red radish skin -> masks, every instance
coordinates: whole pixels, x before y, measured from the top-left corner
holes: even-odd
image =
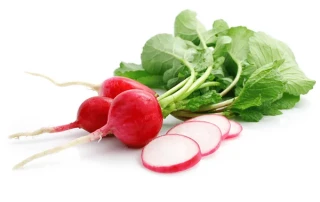
[[[218,126],[215,125],[211,123],[203,121],[188,121],[190,122],[186,122],[180,123],[168,130],[166,134],[180,134],[189,137],[194,140],[199,144],[201,151],[202,156],[206,156],[211,154],[215,152],[220,147],[222,139],[222,134]]]
[[[240,135],[243,129],[242,125],[239,123],[233,120],[229,120],[231,125],[230,131],[229,132],[225,139],[229,139],[237,137]]]
[[[50,154],[53,154],[76,145],[82,144],[98,140],[107,135],[112,134],[128,147],[135,148],[139,148],[143,147],[154,138],[158,135],[163,123],[163,118],[160,106],[155,96],[145,91],[136,89],[130,90],[121,93],[115,98],[111,104],[108,116],[108,121],[104,126],[90,134],[76,139],[64,145],[60,146],[35,154],[16,165],[13,169],[17,169],[22,167],[29,162],[38,158],[40,158]]]
[[[98,96],[94,96],[87,99],[79,106],[77,114],[77,118],[74,122],[64,125],[52,127],[44,127],[34,131],[33,132],[17,133],[9,136],[10,139],[14,138],[18,138],[24,136],[34,136],[39,135],[45,133],[54,133],[61,132],[75,128],[79,128],[83,129],[88,132],[92,132],[100,128],[106,124],[108,120],[109,109],[113,100],[113,99],[105,97]]]
[[[49,77],[38,73],[26,72],[27,73],[31,75],[41,77],[46,79],[50,81],[55,85],[62,87],[77,85],[80,85],[85,86],[97,92],[99,96],[108,97],[113,99],[114,98],[119,94],[122,92],[133,89],[138,89],[143,90],[152,94],[155,96],[158,96],[156,92],[150,88],[132,79],[126,77],[116,76],[109,78],[102,82],[103,83],[98,85],[96,84],[91,84],[86,82],[76,81],[61,83],[59,83],[55,81]]]
[[[222,139],[224,139],[228,134],[230,130],[231,126],[231,125],[228,119],[225,117],[221,115],[213,114],[209,114],[207,115],[202,115],[188,120],[185,122],[194,121],[204,121],[209,122],[213,124],[214,124],[220,128],[222,135]]]
[[[162,173],[173,173],[183,171],[191,168],[199,163],[202,157],[201,155],[200,148],[196,141],[186,136],[178,134],[167,134],[155,138],[144,147],[141,154],[141,158],[143,166],[152,171]]]
[[[116,76],[113,77],[108,79],[104,81],[99,89],[99,95],[102,96],[106,97],[115,98],[116,96],[122,92],[133,89],[138,89],[143,90],[152,94],[156,96],[157,95],[155,91],[154,91],[148,87],[132,79],[124,77]]]

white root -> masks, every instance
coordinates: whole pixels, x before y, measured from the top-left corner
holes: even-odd
[[[99,91],[100,85],[93,84],[85,82],[78,81],[74,81],[62,83],[59,83],[55,81],[51,78],[47,76],[37,73],[29,72],[25,72],[25,73],[35,76],[41,77],[48,80],[54,84],[55,85],[61,87],[63,87],[75,85],[80,85],[85,86],[97,92]]]
[[[37,130],[31,132],[27,132],[17,133],[13,134],[8,137],[10,139],[18,139],[23,136],[27,137],[28,136],[35,136],[39,135],[43,133],[49,133],[53,131],[54,129],[51,127],[45,127],[41,128]]]
[[[66,144],[43,151],[33,155],[27,158],[14,166],[13,169],[18,169],[22,167],[26,164],[36,159],[52,154],[57,153],[61,151],[72,147],[78,145],[90,142],[92,141],[92,136],[90,135],[86,135],[88,136],[81,137],[74,140]]]

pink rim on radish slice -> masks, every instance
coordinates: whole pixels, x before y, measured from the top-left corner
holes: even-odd
[[[194,121],[202,121],[209,122],[219,127],[221,131],[222,135],[222,139],[224,139],[228,134],[230,130],[231,126],[231,125],[228,119],[225,117],[221,115],[213,114],[210,114],[206,115],[202,115],[188,120],[185,122]]]
[[[233,120],[229,120],[231,125],[231,126],[230,130],[228,134],[225,138],[226,139],[234,138],[238,136],[239,136],[242,131],[242,129],[243,129],[241,124]]]
[[[166,135],[158,136],[148,143],[143,149],[141,155],[142,162],[143,166],[150,170],[157,172],[164,173],[171,173],[178,172],[189,169],[197,164],[202,158],[199,145],[195,140],[186,136],[178,134],[168,134]]]
[[[211,123],[203,121],[188,121],[190,122],[185,122],[178,124],[170,129],[171,130],[168,130],[166,134],[180,134],[189,137],[193,139],[199,144],[202,156],[206,156],[213,153],[220,147],[222,139],[222,134],[218,126],[215,125]]]

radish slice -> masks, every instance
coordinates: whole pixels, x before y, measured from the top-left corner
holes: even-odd
[[[168,135],[163,135],[155,138],[151,141],[143,148],[141,156],[143,166],[153,171],[163,173],[170,173],[182,171],[190,168],[197,164],[201,159],[201,154],[199,145],[192,139],[186,136],[181,135],[177,134],[172,134]]]
[[[238,136],[239,136],[242,131],[243,128],[242,128],[241,124],[235,121],[231,120],[229,120],[231,125],[231,127],[229,133],[225,138],[226,139],[234,138]]]
[[[187,136],[191,138],[197,142],[199,144],[202,156],[206,156],[213,153],[214,152],[218,149],[221,143],[222,139],[222,134],[219,128],[215,125],[211,123],[202,121],[191,121],[187,122],[184,122],[177,125],[170,129],[166,134],[179,134]]]
[[[204,121],[209,122],[213,124],[214,124],[220,128],[222,135],[222,139],[224,139],[228,134],[230,130],[231,125],[229,121],[226,117],[225,117],[221,115],[212,114],[208,115],[203,115],[187,120],[187,122],[192,121]]]

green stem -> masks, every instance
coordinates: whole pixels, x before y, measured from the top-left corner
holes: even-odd
[[[159,101],[161,107],[163,110],[166,106],[175,101],[180,97],[186,93],[187,91],[192,85],[194,81],[195,77],[195,73],[194,69],[191,64],[187,61],[184,60],[182,61],[190,71],[191,75],[185,85],[178,91],[171,95],[166,97],[163,99]]]
[[[197,88],[199,89],[207,87],[218,86],[221,84],[218,82],[207,82],[202,84]]]
[[[236,63],[238,68],[236,76],[232,83],[223,91],[219,94],[222,96],[226,95],[236,84],[239,80],[240,76],[242,72],[242,66],[239,61],[235,60],[231,54],[230,55],[232,58]]]
[[[187,83],[187,82],[189,78],[189,77],[187,78],[186,79],[182,81],[178,84],[172,88],[167,91],[163,94],[157,98],[158,100],[159,101],[170,95],[178,90]]]
[[[219,103],[206,106],[200,108],[197,112],[203,112],[212,110],[224,107],[230,105],[233,101],[237,99],[237,97],[234,98],[230,99],[229,99]]]
[[[199,39],[201,44],[203,48],[203,49],[207,49],[207,46],[205,41],[201,33],[198,32]]]
[[[188,88],[187,92],[182,95],[178,98],[177,99],[177,100],[181,100],[187,97],[193,92],[197,89],[203,84],[210,74],[212,70],[213,67],[211,66],[209,66],[204,74],[193,83],[190,88]]]
[[[208,114],[206,113],[198,113],[186,111],[177,111],[170,113],[175,116],[189,118],[197,117],[198,116]]]

